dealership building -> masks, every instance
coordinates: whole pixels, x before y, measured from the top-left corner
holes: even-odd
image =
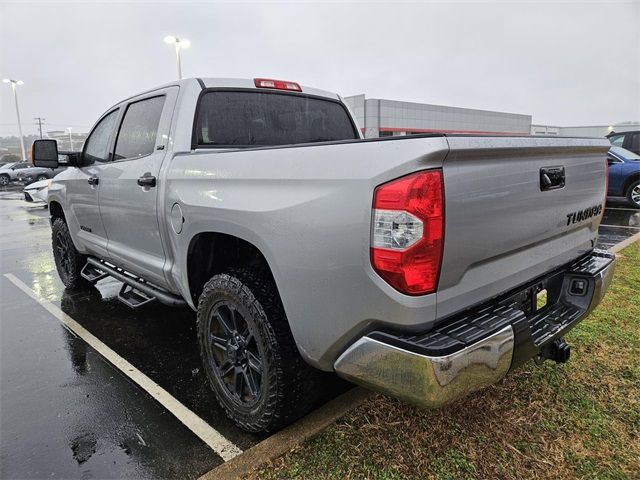
[[[623,122],[610,125],[582,126],[565,126],[565,127],[545,125],[531,125],[531,135],[558,136],[570,136],[593,137],[603,137],[613,132],[619,133],[629,131],[635,131],[640,130],[640,122]]]
[[[406,135],[424,133],[460,133],[465,134],[516,135],[571,136],[602,137],[613,131],[618,132],[634,130],[640,130],[640,122],[626,122],[613,125],[564,127],[532,124],[532,115],[409,102],[381,99],[371,99],[362,94],[343,98],[355,116],[366,138]]]
[[[363,94],[344,98],[355,116],[366,138],[426,133],[447,133],[529,135],[533,118],[529,115],[427,104],[381,99],[366,98]]]

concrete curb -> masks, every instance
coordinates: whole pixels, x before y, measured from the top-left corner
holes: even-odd
[[[638,241],[640,241],[640,232],[613,246],[609,251],[615,253]]]
[[[220,465],[201,476],[198,480],[219,480],[240,478],[246,475],[251,471],[288,452],[296,446],[318,434],[341,417],[375,394],[365,389],[356,387],[332,400],[292,425],[273,435],[247,450],[240,455]]]

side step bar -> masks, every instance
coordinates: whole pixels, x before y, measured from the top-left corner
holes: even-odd
[[[152,297],[148,296],[144,293],[125,283],[123,283],[121,288],[118,294],[118,298],[121,302],[125,304],[131,308],[136,309],[148,304],[156,300],[156,297]]]
[[[107,277],[109,275],[103,271],[90,263],[86,263],[81,272],[81,276],[91,283],[94,284],[100,280]]]
[[[132,276],[121,269],[107,264],[90,256],[82,272],[82,276],[89,281],[94,283],[103,278],[110,276],[120,281],[124,284],[120,291],[118,298],[124,303],[133,308],[137,308],[150,302],[156,300],[165,305],[176,307],[182,307],[187,305],[183,298],[179,296],[158,288],[137,277]]]

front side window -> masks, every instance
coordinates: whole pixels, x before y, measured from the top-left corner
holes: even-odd
[[[91,164],[96,162],[105,162],[109,160],[109,144],[115,125],[118,110],[115,110],[101,119],[85,142],[85,148],[83,157],[86,164]]]
[[[248,91],[210,91],[201,96],[196,123],[197,144],[204,146],[246,147],[251,146],[268,146],[354,139],[358,137],[347,111],[341,103],[331,100],[300,95],[271,93]]]
[[[157,132],[165,99],[164,95],[139,101],[129,105],[123,119],[116,143],[114,160],[138,158],[153,153],[155,147]]]

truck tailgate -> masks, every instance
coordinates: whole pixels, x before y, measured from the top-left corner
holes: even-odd
[[[448,137],[450,151],[443,164],[445,199],[445,245],[437,299],[437,317],[441,318],[514,288],[587,252],[595,246],[598,227],[604,210],[606,166],[606,154],[610,145],[606,139],[544,138],[526,137]]]

